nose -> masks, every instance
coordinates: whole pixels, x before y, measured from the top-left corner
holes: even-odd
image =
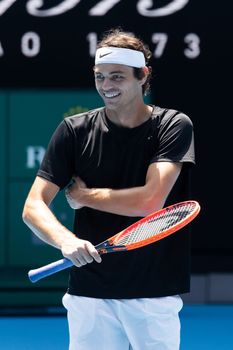
[[[110,79],[106,77],[103,82],[102,85],[102,89],[104,90],[108,90],[112,87],[112,83]]]

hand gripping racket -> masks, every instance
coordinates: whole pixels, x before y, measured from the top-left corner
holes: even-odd
[[[200,210],[200,206],[198,202],[190,200],[169,206],[145,217],[131,225],[127,228],[111,237],[103,242],[95,246],[100,255],[101,254],[131,250],[142,247],[162,239],[168,236],[182,228],[192,221],[198,214]],[[39,268],[29,271],[28,275],[31,282],[35,282],[43,278],[72,266],[73,264],[69,259],[64,258]]]

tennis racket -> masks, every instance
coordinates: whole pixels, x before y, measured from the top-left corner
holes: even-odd
[[[126,251],[142,247],[162,239],[181,229],[193,220],[198,214],[200,210],[200,206],[197,201],[189,200],[169,206],[147,216],[134,223],[127,228],[95,246],[100,255],[108,253]],[[73,264],[69,259],[64,258],[39,268],[28,271],[28,276],[31,282],[35,282],[43,278],[72,266]]]

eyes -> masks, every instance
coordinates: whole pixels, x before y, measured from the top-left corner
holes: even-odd
[[[112,74],[111,76],[110,74],[109,80],[118,82],[123,80],[126,78],[121,74]],[[95,75],[95,80],[99,82],[103,82],[105,78],[102,74],[98,73],[96,74]]]

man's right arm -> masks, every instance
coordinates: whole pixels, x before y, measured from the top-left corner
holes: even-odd
[[[31,188],[24,205],[22,217],[26,225],[43,241],[61,250],[63,255],[72,261],[74,265],[79,267],[93,261],[101,262],[101,258],[93,245],[88,241],[77,238],[74,234],[62,225],[57,219],[50,209],[49,206],[52,201],[55,197],[59,190],[58,186],[40,177],[37,176]]]

